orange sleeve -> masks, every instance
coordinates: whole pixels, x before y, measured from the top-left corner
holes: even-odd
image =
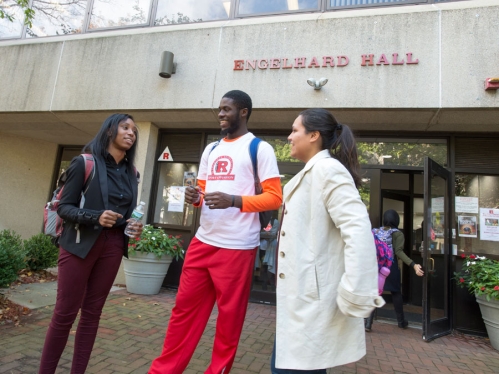
[[[204,193],[205,191],[206,185],[206,181],[204,180],[199,180],[198,178],[197,184]],[[192,205],[199,208],[201,206],[204,199],[204,195],[202,194],[200,194],[200,199],[198,203],[194,204]]]
[[[261,182],[263,193],[259,195],[251,196],[242,196],[242,205],[241,212],[256,212],[272,210],[276,210],[281,206],[282,202],[282,190],[279,176]]]

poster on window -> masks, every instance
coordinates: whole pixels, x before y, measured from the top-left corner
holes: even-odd
[[[460,237],[469,237],[476,238],[477,236],[477,217],[475,216],[458,216],[458,233]]]
[[[444,237],[445,223],[444,218],[444,214],[440,213],[441,212],[437,212],[432,214],[432,228],[434,232],[436,237]]]
[[[172,186],[168,188],[168,211],[173,212],[183,212],[184,208],[185,194],[185,187],[183,186]]]
[[[186,186],[190,186],[194,187],[196,182],[196,173],[194,172],[184,172],[184,180],[183,185]]]
[[[478,197],[468,197],[456,196],[455,199],[455,212],[458,213],[472,213],[477,214],[479,210],[478,201]]]
[[[480,239],[482,240],[495,241],[499,241],[499,209],[485,208],[480,208]]]

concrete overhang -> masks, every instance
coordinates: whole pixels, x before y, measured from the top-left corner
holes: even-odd
[[[331,110],[338,120],[349,125],[356,131],[393,131],[406,133],[415,132],[441,133],[477,132],[482,133],[499,133],[499,108],[466,109],[460,108],[438,109],[434,108],[410,109],[364,109],[345,108]],[[96,134],[105,118],[116,111],[105,111],[79,112],[46,112],[0,113],[0,132],[64,145],[72,145],[85,144]],[[188,110],[127,110],[141,126],[139,122],[151,122],[160,129],[197,129],[216,130],[218,125],[216,109],[192,109]],[[294,120],[302,109],[298,108],[281,108],[277,109],[254,109],[248,127],[253,131],[284,130],[289,131]]]

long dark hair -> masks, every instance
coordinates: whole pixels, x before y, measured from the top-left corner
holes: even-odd
[[[350,173],[357,188],[361,186],[360,168],[358,160],[358,156],[355,138],[350,128],[346,125],[340,124],[330,112],[324,109],[316,108],[303,110],[300,114],[302,118],[302,123],[305,128],[307,133],[317,131],[320,133],[322,140],[322,149],[328,149],[332,157],[341,162]]]
[[[99,131],[96,135],[82,150],[83,153],[91,153],[97,156],[106,157],[106,153],[110,142],[116,138],[119,124],[120,124],[128,119],[134,120],[132,116],[127,114],[116,113],[109,116],[103,123]],[[136,133],[136,140],[130,149],[126,151],[126,156],[130,164],[133,165],[137,147],[138,139],[138,133]]]
[[[390,209],[390,210],[385,211],[383,215],[383,226],[385,226],[393,228],[398,228],[400,222],[400,218],[398,213],[394,210]]]

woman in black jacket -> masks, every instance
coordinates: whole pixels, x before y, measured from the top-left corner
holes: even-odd
[[[67,170],[67,177],[58,210],[58,215],[65,220],[63,231],[59,241],[58,280],[57,298],[53,316],[46,337],[39,370],[40,374],[54,373],[67,341],[71,327],[81,308],[81,315],[76,332],[71,374],[85,373],[95,339],[103,306],[116,276],[123,255],[127,256],[128,237],[124,234],[125,225],[137,203],[138,183],[138,174],[133,165],[137,141],[137,128],[131,116],[126,114],[113,114],[105,120],[95,138],[83,148],[83,153],[92,155],[94,162],[94,169],[87,184],[83,208],[80,208],[80,197],[84,186],[85,162],[83,157],[75,157]],[[142,223],[136,223],[134,229],[138,237],[142,231]]]

